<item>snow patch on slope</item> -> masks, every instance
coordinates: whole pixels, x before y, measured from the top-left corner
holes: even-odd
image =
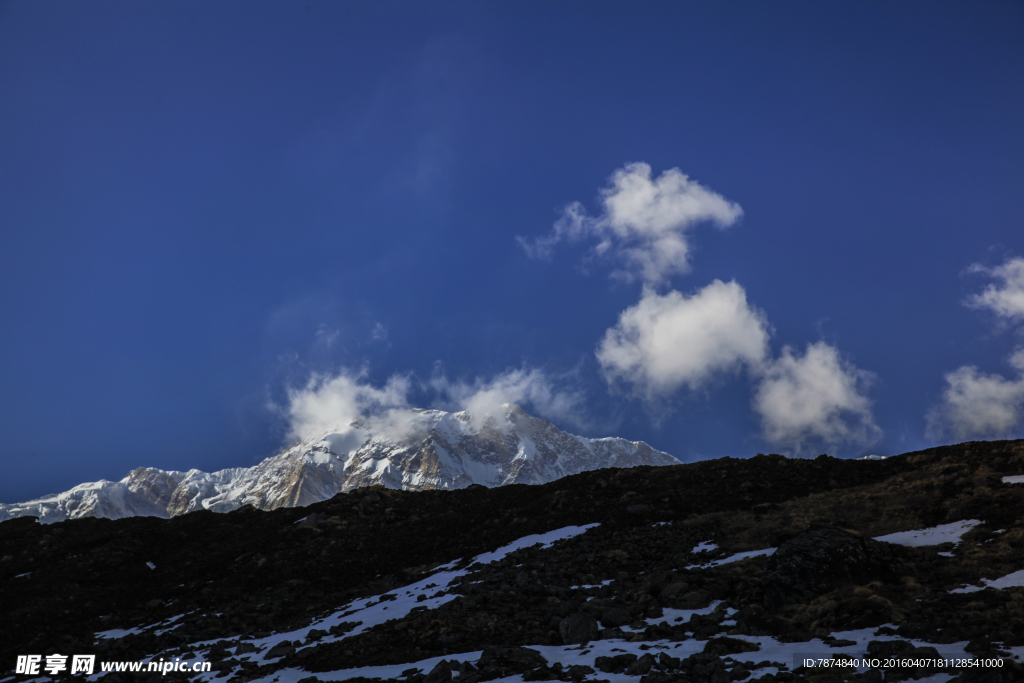
[[[976,526],[980,525],[982,521],[973,519],[954,522],[925,529],[900,532],[877,537],[873,540],[911,547],[918,547],[940,545],[944,543],[952,543],[957,544],[961,541],[961,537]]]

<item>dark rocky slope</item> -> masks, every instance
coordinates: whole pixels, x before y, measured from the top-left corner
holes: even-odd
[[[402,663],[406,681],[469,683],[522,673],[526,679],[673,681],[788,680],[895,680],[936,674],[940,669],[811,669],[757,655],[769,639],[841,651],[845,642],[833,634],[871,628],[874,654],[943,652],[946,645],[1004,661],[1000,668],[970,669],[959,680],[1024,680],[1006,648],[1024,646],[1024,587],[951,594],[950,590],[1024,570],[1024,485],[1003,483],[1002,477],[1024,474],[1024,441],[971,443],[922,451],[881,461],[790,460],[777,456],[717,460],[670,467],[594,471],[542,485],[436,492],[360,489],[308,507],[261,512],[248,508],[225,514],[198,512],[175,518],[83,519],[42,526],[29,517],[0,523],[0,660],[12,675],[17,654],[95,653],[98,660],[142,660],[154,655],[212,660],[223,680],[337,680],[344,669]],[[361,631],[345,621],[318,630],[315,623],[358,598],[394,599],[398,618]],[[881,535],[978,519],[957,546],[908,547],[870,540]],[[531,534],[596,523],[600,525],[548,548],[523,548],[496,562],[469,566],[472,558]],[[419,609],[399,610],[401,587],[428,579],[439,565],[455,561],[456,578],[421,595]],[[768,547],[778,552],[716,565],[709,561]],[[272,634],[297,631],[302,634],[269,647]],[[575,665],[553,660],[571,644]],[[145,680],[147,675],[109,674],[107,680]],[[719,547],[701,554],[697,544],[710,541]],[[95,635],[116,629],[132,632],[104,638]],[[427,670],[412,664],[443,657]]]

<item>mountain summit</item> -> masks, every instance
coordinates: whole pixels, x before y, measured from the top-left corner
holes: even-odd
[[[436,410],[404,410],[386,418],[342,424],[305,439],[251,468],[232,468],[210,473],[194,469],[187,472],[138,467],[121,480],[84,483],[66,492],[16,504],[0,504],[0,521],[19,516],[35,516],[47,523],[82,517],[118,518],[136,516],[168,517],[205,509],[223,513],[248,505],[265,510],[311,504],[354,489],[378,484],[397,490],[461,489],[476,484],[493,487],[511,484],[542,484],[570,475],[601,468],[680,464],[675,458],[641,443],[618,438],[591,439],[562,432],[547,421],[528,414],[515,404],[505,404],[498,415],[481,417],[465,412],[452,413]]]

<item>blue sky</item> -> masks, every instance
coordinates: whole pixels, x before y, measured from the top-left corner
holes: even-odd
[[[768,452],[849,457],[897,453],[967,439],[1024,434],[1024,260],[1024,9],[1020,3],[340,2],[0,3],[0,412],[0,501],[15,502],[101,478],[119,479],[136,466],[208,470],[255,464],[339,403],[371,412],[392,405],[456,408],[509,399],[573,432],[640,439],[685,461]]]

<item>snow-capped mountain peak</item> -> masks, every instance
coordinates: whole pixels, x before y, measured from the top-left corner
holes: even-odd
[[[384,418],[342,424],[306,438],[250,468],[232,468],[209,473],[195,469],[183,472],[138,467],[118,482],[104,481],[82,484],[66,492],[16,504],[0,505],[0,520],[31,514],[44,523],[89,516],[116,518],[139,515],[167,517],[204,509],[225,513],[248,504],[261,509],[307,505],[356,488],[378,484],[397,489],[454,489],[480,484],[491,487],[513,484],[539,484],[584,471],[609,467],[679,464],[677,460],[642,443],[616,438],[591,439],[563,432],[541,418],[533,417],[514,404],[504,404],[497,415],[475,416],[465,411],[452,413],[436,410],[397,411]]]

